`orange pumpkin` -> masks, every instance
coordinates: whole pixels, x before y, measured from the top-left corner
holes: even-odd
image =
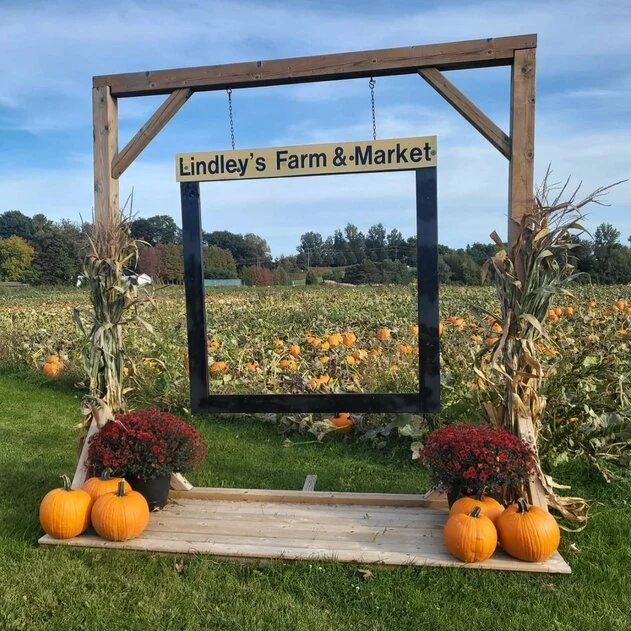
[[[442,322],[439,322],[438,329],[439,336],[442,336],[444,331],[444,326]]]
[[[494,524],[505,508],[492,497],[480,495],[481,496],[467,496],[459,498],[452,506],[449,514],[452,515],[462,513],[470,513],[476,506],[480,508],[482,515],[487,516]]]
[[[519,498],[517,502],[506,509],[497,519],[496,524],[500,543],[506,552],[512,556],[521,560],[533,562],[545,560],[557,550],[560,540],[560,530],[556,520],[551,514],[541,508],[534,506],[528,506],[524,498]]]
[[[297,344],[290,344],[288,348],[289,352],[292,357],[298,357],[301,351],[300,346]]]
[[[126,492],[124,481],[120,480],[116,493],[108,493],[98,498],[94,504],[92,511],[92,524],[97,533],[103,538],[114,541],[123,541],[137,537],[143,532],[149,522],[149,508],[146,500],[143,495],[135,491]]]
[[[228,371],[227,364],[223,361],[214,361],[210,366],[210,374],[227,373]]]
[[[64,364],[58,355],[48,355],[45,359],[44,363],[42,367],[42,372],[44,376],[49,378],[53,377],[57,377],[62,372],[64,368]]]
[[[337,415],[328,419],[329,422],[336,427],[336,431],[343,433],[349,433],[352,429],[353,425],[353,421],[349,413],[338,413]]]
[[[327,339],[327,342],[329,346],[326,350],[330,347],[336,346],[341,344],[343,343],[343,339],[342,335],[338,333],[334,333],[334,334],[329,335]]]
[[[56,539],[65,539],[77,536],[84,532],[90,524],[90,513],[93,501],[89,494],[81,489],[72,489],[69,477],[62,475],[63,487],[52,490],[45,495],[39,507],[39,520],[44,531],[50,536]]]
[[[458,513],[450,516],[444,528],[444,543],[448,550],[457,558],[467,563],[483,561],[489,558],[495,550],[497,545],[497,534],[496,529],[492,521],[481,513],[480,507],[476,506],[468,513]]]
[[[105,468],[100,476],[91,477],[83,484],[82,489],[88,493],[94,501],[106,493],[116,492],[119,482],[123,481],[125,486],[126,491],[131,491],[132,489],[128,482],[119,477],[111,477],[112,472],[110,468]]]
[[[355,334],[351,332],[347,332],[343,334],[342,335],[342,343],[348,348],[352,347],[355,343],[357,338]]]
[[[390,329],[386,327],[379,327],[377,330],[376,334],[378,339],[381,340],[385,340],[389,338],[391,333]]]
[[[563,311],[564,315],[568,316],[572,316],[575,312],[575,310],[573,306],[566,306]]]

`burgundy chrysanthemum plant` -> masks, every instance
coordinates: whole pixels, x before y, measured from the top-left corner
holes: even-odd
[[[90,439],[87,464],[88,469],[92,475],[100,474],[105,468],[110,468],[114,476],[131,476],[143,479],[150,479],[175,473],[195,470],[204,459],[208,447],[199,432],[181,419],[167,412],[152,408],[139,410],[118,416]]]
[[[535,457],[532,449],[525,441],[506,430],[485,424],[453,424],[441,428],[433,432],[419,452],[419,462],[428,467],[433,482],[436,487],[447,489],[458,487],[464,494],[473,495],[480,493],[505,496],[511,490],[518,491],[528,479],[535,467]]]

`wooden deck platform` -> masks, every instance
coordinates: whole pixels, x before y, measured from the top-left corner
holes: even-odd
[[[486,563],[464,564],[452,557],[443,546],[442,531],[448,514],[443,502],[425,498],[419,495],[387,494],[337,493],[307,491],[269,491],[263,490],[194,488],[189,491],[171,491],[169,506],[159,512],[152,513],[148,527],[140,537],[126,542],[108,542],[90,531],[82,536],[66,540],[56,540],[45,535],[39,540],[40,544],[116,549],[182,554],[206,554],[221,557],[268,559],[318,560],[326,559],[367,564],[444,566],[534,572],[570,573],[570,568],[558,553],[543,563],[525,563],[514,559],[499,550]]]

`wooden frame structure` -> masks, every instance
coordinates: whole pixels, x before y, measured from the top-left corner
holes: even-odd
[[[525,35],[386,49],[264,61],[98,76],[93,78],[95,220],[97,224],[119,211],[119,178],[150,142],[195,92],[410,74],[417,74],[442,96],[509,161],[508,226],[509,248],[515,243],[521,217],[534,205],[535,67],[537,36]],[[507,134],[445,77],[444,71],[490,67],[511,66],[510,128]],[[123,149],[118,149],[118,98],[168,94],[165,101]],[[395,497],[378,494],[326,494],[310,507],[320,503],[398,506],[436,506],[436,500],[431,492],[425,496],[407,496],[399,501]],[[217,501],[218,489],[195,489],[181,476],[173,475],[172,484],[176,498],[187,493],[211,501]],[[547,508],[546,498],[540,483],[533,479],[530,485],[531,503]],[[531,420],[522,417],[520,430],[521,436],[534,445],[535,441]],[[74,486],[80,485],[85,477],[84,464],[87,448],[87,440],[73,482]],[[294,491],[267,492],[281,494],[284,502],[311,501],[311,499],[286,499]],[[250,490],[234,490],[244,499],[262,493]],[[570,571],[561,558],[562,569],[554,570],[547,566],[537,571]],[[420,560],[432,564],[446,565],[445,560],[436,562]],[[503,569],[526,569],[512,565]],[[369,557],[351,555],[355,560]],[[44,537],[41,543],[52,543]],[[92,545],[88,542],[70,545]]]

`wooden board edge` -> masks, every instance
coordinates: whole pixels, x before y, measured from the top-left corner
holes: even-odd
[[[143,539],[125,542],[107,542],[96,537],[83,536],[65,540],[57,540],[45,535],[39,539],[40,545],[51,546],[63,546],[87,549],[110,549],[155,554],[208,556],[237,561],[268,561],[272,560],[305,562],[312,561],[358,563],[385,567],[389,566],[416,565],[430,567],[449,567],[458,569],[489,570],[530,573],[571,574],[571,568],[558,552],[548,560],[540,563],[532,564],[515,560],[512,566],[487,561],[478,563],[463,563],[451,558],[446,560],[426,558],[400,552],[392,553],[390,560],[375,560],[379,553],[385,556],[387,552],[362,555],[361,551],[331,551],[331,554],[322,554],[316,550],[305,550],[298,553],[279,548],[280,552],[275,549],[250,553],[245,550],[222,550],[222,544],[218,544],[216,552],[210,552],[183,546],[172,550],[154,549]]]
[[[427,498],[423,495],[409,494],[369,493],[313,491],[254,489],[195,487],[189,491],[171,490],[170,495],[171,499],[184,498],[190,499],[209,500],[257,501],[288,503],[337,504],[385,506],[403,506],[441,508],[446,507],[446,502],[442,499]]]

